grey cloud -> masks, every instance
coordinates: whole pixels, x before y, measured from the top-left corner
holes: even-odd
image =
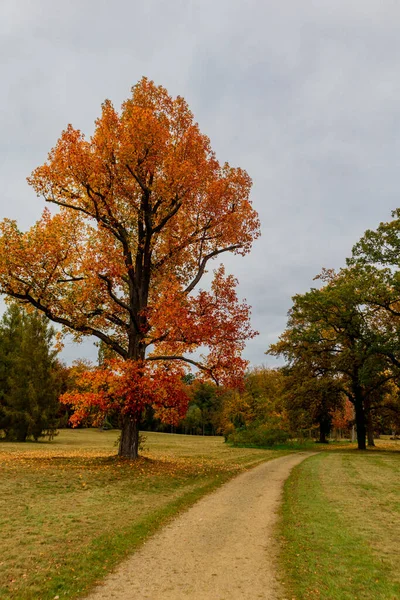
[[[26,228],[40,215],[43,205],[24,182],[27,175],[42,162],[68,122],[90,134],[101,103],[107,96],[118,106],[128,96],[130,87],[144,74],[187,99],[203,131],[208,134],[219,159],[247,169],[254,181],[252,198],[262,221],[262,235],[247,258],[227,257],[227,268],[240,278],[239,292],[253,307],[253,321],[261,336],[250,342],[245,355],[255,364],[265,362],[264,351],[283,329],[293,293],[307,291],[322,266],[339,268],[364,230],[390,217],[390,210],[398,206],[398,167],[400,144],[400,5],[389,0],[266,1],[210,0],[188,2],[173,0],[169,3],[86,0],[57,3],[50,0],[3,0],[0,10],[0,55],[1,83],[0,143],[1,215],[16,218]],[[96,355],[91,346],[69,346],[65,353],[69,361],[74,353]]]

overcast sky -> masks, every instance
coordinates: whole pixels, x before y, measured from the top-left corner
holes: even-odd
[[[322,267],[341,267],[361,233],[390,217],[390,211],[399,206],[400,96],[400,2],[393,0],[171,0],[164,2],[153,0],[0,0],[1,88],[0,143],[1,217],[17,218],[22,229],[28,228],[39,217],[44,206],[24,180],[34,168],[42,164],[68,122],[89,135],[104,99],[109,97],[117,108],[129,96],[131,87],[144,75],[167,88],[171,95],[184,95],[202,131],[208,135],[219,160],[247,169],[254,182],[252,200],[261,217],[262,235],[247,258],[230,257],[224,262],[240,281],[239,293],[253,306],[253,326],[261,333],[245,350],[251,364],[277,364],[263,353],[284,329],[292,295],[308,290]],[[97,355],[92,345],[66,344],[63,356],[68,362],[77,357]]]

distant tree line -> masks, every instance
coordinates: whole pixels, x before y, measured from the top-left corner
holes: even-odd
[[[240,387],[228,389],[190,374],[184,376],[182,383],[189,398],[188,410],[183,418],[167,420],[158,407],[147,406],[141,419],[142,429],[199,435],[223,434],[230,443],[263,446],[281,444],[290,439],[310,436],[324,444],[330,434],[350,435],[351,430],[356,432],[359,449],[374,444],[374,437],[384,433],[399,436],[400,429],[400,211],[395,211],[392,221],[380,225],[376,231],[368,231],[354,248],[346,267],[338,271],[324,270],[316,279],[322,284],[294,297],[286,329],[267,354],[284,357],[287,363],[280,369],[256,368],[246,374]],[[0,436],[7,440],[22,441],[54,435],[57,427],[67,425],[72,414],[72,407],[58,401],[65,393],[80,388],[92,366],[84,361],[77,361],[69,368],[58,362],[55,346],[55,332],[45,317],[32,310],[27,311],[21,305],[10,304],[0,323]],[[104,429],[122,426],[119,411],[110,410],[100,423]],[[112,350],[100,343],[99,364],[112,358]],[[91,426],[90,410],[79,426]]]

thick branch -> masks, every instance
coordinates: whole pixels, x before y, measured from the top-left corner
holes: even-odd
[[[374,306],[377,306],[386,310],[392,315],[397,317],[400,316],[400,312],[390,307],[391,304],[394,304],[399,302],[399,300],[393,301],[387,303],[383,303],[376,301],[378,300],[371,299],[373,300],[366,300],[365,302]]]
[[[199,269],[195,277],[192,281],[182,293],[187,294],[192,291],[200,280],[203,275],[208,261],[212,258],[224,252],[231,251],[240,247],[239,243],[222,249],[216,250],[210,253],[204,257],[200,264]]]
[[[68,279],[59,279],[58,278],[57,283],[70,283],[77,282],[85,280],[85,277],[71,277]]]
[[[129,330],[129,324],[124,321],[117,316],[113,314],[107,314],[104,310],[104,315],[106,319],[107,320],[112,323],[126,330]]]
[[[191,364],[204,371],[209,373],[212,377],[212,369],[206,367],[200,363],[191,359],[178,355],[171,355],[167,356],[165,355],[163,356],[154,356],[146,357],[145,361],[146,360],[152,361],[159,360],[165,361],[169,360],[173,360],[185,362]]]
[[[128,312],[131,316],[133,316],[131,307],[122,300],[113,292],[113,288],[111,280],[105,275],[98,273],[97,272],[97,276],[103,281],[107,284],[107,290],[109,295],[112,300],[122,308]]]
[[[29,293],[21,294],[8,290],[4,290],[4,293],[18,299],[27,301],[43,313],[52,321],[63,325],[76,332],[94,336],[102,340],[105,344],[109,346],[125,359],[127,358],[127,351],[119,344],[107,335],[91,326],[85,325],[80,326],[75,324],[71,320],[54,315],[49,308],[44,305],[38,300],[32,297]]]
[[[365,392],[365,397],[368,398],[373,392],[381,387],[386,383],[391,380],[398,378],[395,374],[391,373],[391,374],[387,376],[382,378],[371,387]]]
[[[161,220],[159,224],[152,229],[152,233],[159,233],[165,226],[168,222],[178,211],[182,204],[178,199],[177,197],[172,204],[173,207],[171,211]]]
[[[153,338],[147,342],[146,342],[145,346],[147,347],[154,344],[164,341],[167,339],[169,332],[167,332],[156,338]]]
[[[380,353],[388,358],[392,363],[394,365],[399,368],[400,368],[400,362],[392,352],[386,352],[382,350]]]
[[[110,279],[106,276],[98,273],[98,277],[105,282],[107,286],[107,290],[110,297],[114,302],[129,313],[131,321],[135,328],[137,333],[140,333],[140,328],[138,323],[134,312],[131,307],[118,297],[113,291],[112,283]],[[128,328],[130,327],[124,323]],[[114,321],[117,325],[116,321]]]
[[[131,175],[139,185],[141,187],[142,191],[146,193],[148,192],[148,188],[144,185],[140,178],[139,178],[128,164],[125,165]]]

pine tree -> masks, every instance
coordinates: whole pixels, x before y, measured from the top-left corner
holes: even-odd
[[[22,442],[31,437],[35,440],[45,436],[54,437],[57,424],[56,414],[58,409],[59,383],[56,355],[53,345],[55,330],[50,326],[46,318],[35,312],[26,312],[19,305],[11,304],[0,322],[0,429],[8,440]]]

